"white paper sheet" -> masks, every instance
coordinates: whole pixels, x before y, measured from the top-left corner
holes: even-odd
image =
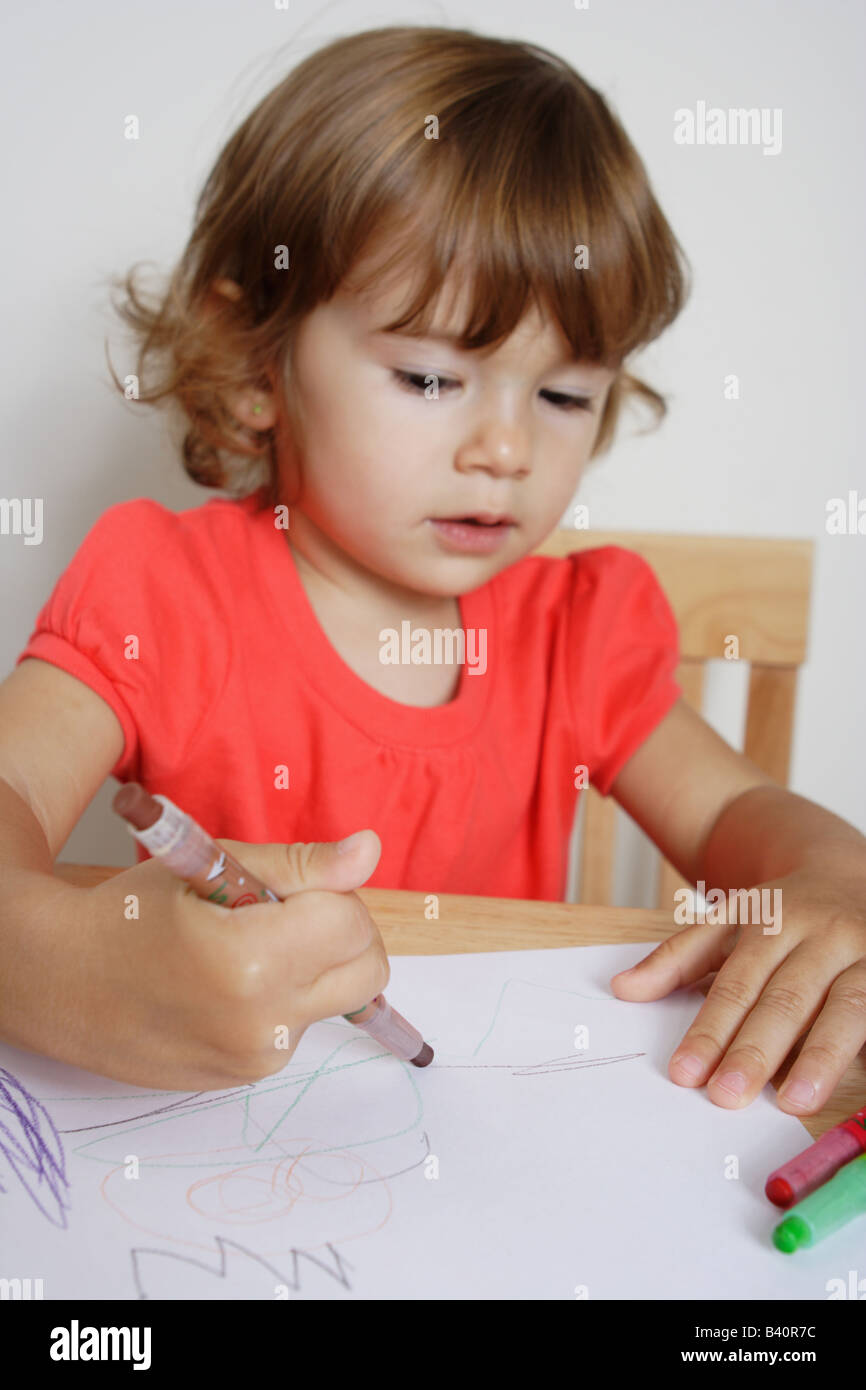
[[[436,1059],[424,1070],[401,1062],[341,1018],[314,1024],[283,1071],[257,1085],[193,1095],[128,1087],[0,1043],[0,1279],[41,1279],[43,1298],[273,1299],[278,1298],[827,1299],[835,1281],[866,1276],[866,1217],[811,1249],[784,1256],[771,1245],[771,1231],[782,1215],[762,1194],[768,1173],[812,1141],[799,1121],[778,1111],[771,1086],[743,1111],[727,1111],[667,1079],[667,1063],[703,1000],[695,988],[646,1004],[620,1002],[609,990],[610,976],[643,958],[647,944],[393,959],[387,997],[433,1045]]]

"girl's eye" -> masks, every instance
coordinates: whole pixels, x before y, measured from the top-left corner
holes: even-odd
[[[393,374],[403,388],[413,393],[426,392],[429,377],[438,382],[438,390],[445,391],[460,384],[448,378],[438,377],[432,372],[426,374],[414,373],[399,369],[392,369]],[[592,404],[590,399],[547,390],[540,393],[558,408],[568,411],[579,410],[592,411]]]
[[[433,372],[422,374],[408,372],[400,369],[392,369],[394,376],[403,388],[413,393],[426,392],[429,377],[433,379],[429,384],[438,383],[438,391],[445,391],[458,384],[450,379],[439,377]]]
[[[541,394],[550,399],[551,403],[565,410],[572,410],[576,409],[592,411],[591,399],[584,397],[577,397],[551,391],[545,391]]]

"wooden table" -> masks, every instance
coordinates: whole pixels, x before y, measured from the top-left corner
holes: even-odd
[[[438,920],[424,918],[425,893],[362,887],[357,891],[380,930],[389,955],[439,954],[634,943],[652,945],[680,929],[667,911],[579,905],[445,894],[438,895]],[[866,1047],[852,1062],[825,1107],[801,1121],[812,1138],[816,1138],[866,1104]],[[55,874],[79,886],[93,886],[124,870],[116,867],[57,863]],[[778,1090],[801,1048],[798,1042],[771,1082]],[[706,976],[700,987],[706,992],[713,976]]]

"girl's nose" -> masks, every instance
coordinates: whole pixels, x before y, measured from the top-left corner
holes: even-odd
[[[460,471],[486,470],[495,476],[523,477],[530,472],[530,445],[528,432],[521,424],[498,421],[490,422],[477,430],[471,440],[464,444],[457,453],[456,464]]]

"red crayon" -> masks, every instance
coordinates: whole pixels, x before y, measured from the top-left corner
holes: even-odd
[[[129,830],[153,856],[190,884],[199,897],[233,909],[260,901],[282,901],[277,895],[219,845],[191,818],[166,797],[158,794],[152,797],[139,783],[129,783],[119,790],[112,802],[113,809],[127,821]],[[398,1057],[420,1067],[426,1067],[434,1056],[433,1050],[407,1020],[389,1005],[383,994],[378,994],[372,1002],[344,1018],[367,1033]]]
[[[765,1186],[766,1197],[777,1206],[786,1208],[798,1202],[828,1180],[846,1163],[866,1151],[866,1105],[848,1119],[827,1131],[823,1136],[770,1175]]]

